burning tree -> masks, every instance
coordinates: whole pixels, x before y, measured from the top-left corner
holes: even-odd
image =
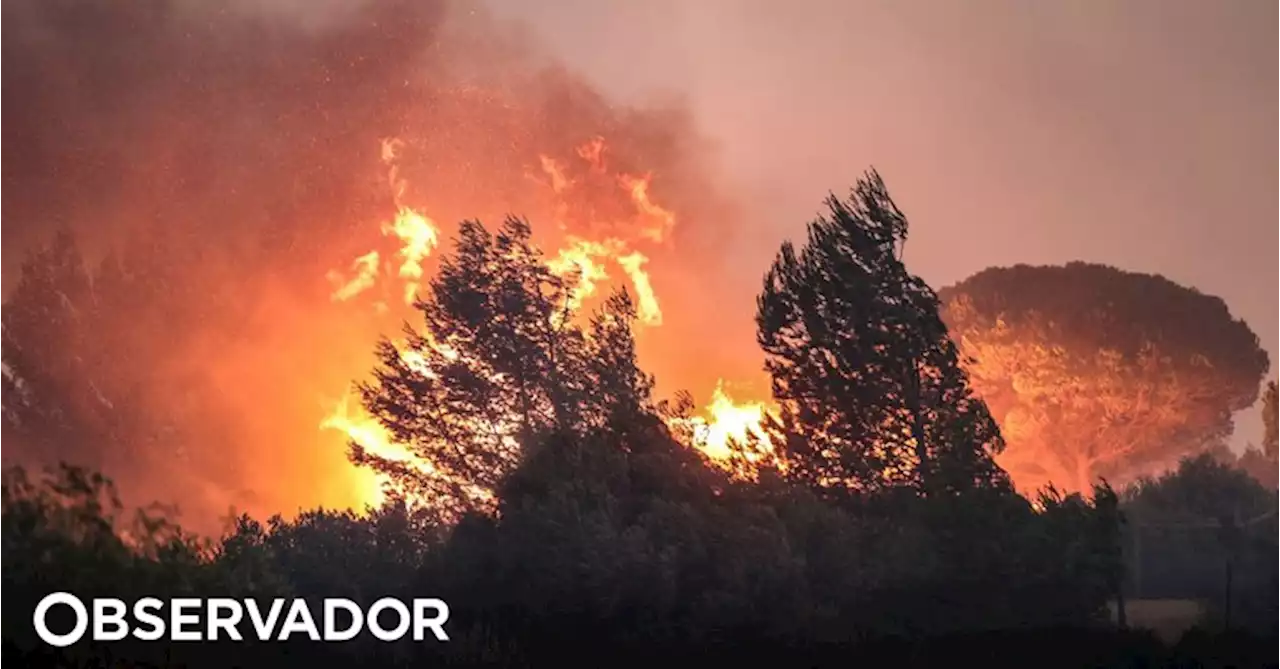
[[[906,271],[901,253],[909,224],[874,171],[857,183],[848,202],[832,197],[826,201],[831,214],[808,224],[808,243],[798,254],[790,242],[784,244],[767,276],[758,304],[758,335],[773,382],[774,399],[780,404],[780,440],[789,473],[811,485],[869,490],[906,485],[928,493],[1007,485],[1006,479],[991,457],[1003,447],[999,431],[983,403],[972,397],[955,348],[938,313],[938,299],[924,281]]]
[[[463,222],[451,256],[445,258],[416,307],[425,318],[422,332],[406,325],[403,345],[384,339],[376,349],[380,363],[373,381],[360,386],[364,407],[407,452],[403,458],[371,451],[358,441],[351,444],[353,461],[386,475],[394,493],[427,502],[449,519],[492,502],[492,492],[519,461],[523,448],[552,432],[572,437],[606,424],[620,413],[649,409],[652,380],[638,369],[631,329],[637,311],[625,291],[614,295],[586,326],[577,322],[573,278],[553,273],[531,242],[527,223],[510,218],[495,235],[476,222]]]
[[[138,262],[167,270],[143,292],[120,291],[106,315],[81,328],[106,362],[125,371],[96,375],[95,384],[120,412],[126,392],[146,396],[137,429],[159,432],[156,465],[132,456],[124,460],[162,495],[196,507],[193,491],[207,489],[216,513],[233,503],[261,513],[321,503],[341,507],[378,499],[338,452],[317,443],[316,426],[364,432],[365,415],[327,415],[348,380],[363,372],[372,339],[409,310],[405,297],[435,270],[434,244],[463,217],[498,222],[506,211],[519,211],[547,224],[536,232],[549,255],[589,261],[582,284],[626,281],[643,325],[667,324],[649,335],[652,348],[691,385],[712,381],[712,362],[671,343],[714,324],[713,297],[694,291],[662,296],[661,284],[715,279],[732,226],[698,129],[680,106],[618,105],[549,54],[501,26],[501,22],[476,4],[409,0],[338,0],[335,12],[283,11],[280,3],[156,2],[93,4],[15,0],[4,3],[5,53],[28,66],[7,81],[18,105],[5,108],[5,257],[16,270],[21,255],[46,237],[52,220],[74,228],[84,251],[94,259],[109,248],[132,253],[125,273],[135,275]],[[200,485],[176,484],[166,465],[173,452],[207,459],[184,469]],[[41,333],[26,348],[55,347],[67,366],[77,353],[60,332]],[[76,461],[93,462],[107,440],[77,437]],[[216,485],[209,473],[235,461],[243,464]],[[69,376],[84,392],[85,411],[101,411],[88,386]],[[106,334],[132,343],[126,348],[104,342]],[[173,241],[162,247],[152,243],[162,232]],[[40,380],[23,371],[33,391]]]
[[[1098,476],[1119,484],[1175,464],[1182,456],[1221,444],[1232,431],[1232,414],[1253,404],[1270,361],[1247,324],[1232,317],[1222,300],[1179,285],[1159,276],[1127,272],[1103,265],[1070,262],[1067,266],[990,268],[940,292],[945,302],[944,317],[971,362],[968,366],[974,385],[1000,422],[1010,446],[1000,461],[1023,486],[1047,483],[1085,491]]]

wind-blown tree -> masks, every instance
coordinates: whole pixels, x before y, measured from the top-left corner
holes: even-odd
[[[578,435],[606,423],[619,412],[640,411],[650,406],[652,381],[637,368],[631,329],[636,309],[625,292],[613,295],[587,325],[578,324],[572,298],[573,277],[561,277],[551,271],[530,241],[530,230],[526,222],[510,217],[495,235],[473,220],[462,224],[451,255],[444,258],[417,306],[425,321],[422,331],[406,326],[404,344],[382,339],[377,348],[379,363],[372,382],[360,385],[364,407],[384,426],[395,441],[410,448],[416,459],[394,459],[365,450],[359,443],[352,443],[352,461],[389,475],[396,493],[429,502],[450,519],[487,504],[495,488],[520,460],[523,449],[547,434]]]
[[[908,221],[890,197],[881,178],[873,171],[858,181],[847,202],[831,196],[826,203],[831,213],[809,224],[807,244],[798,253],[790,242],[784,243],[765,280],[758,302],[758,341],[764,350],[775,399],[780,407],[779,439],[789,475],[815,487],[866,491],[905,486],[929,494],[983,487],[1007,487],[1007,478],[992,459],[1003,448],[999,430],[982,402],[972,396],[955,347],[938,313],[938,298],[924,281],[908,272],[900,255],[908,233]]]
[[[945,319],[965,356],[973,361],[966,367],[975,387],[999,421],[1009,447],[999,460],[1021,486],[1036,486],[1048,481],[1071,490],[1088,490],[1099,476],[1118,485],[1175,464],[1182,456],[1220,445],[1232,431],[1232,414],[1253,404],[1269,361],[1256,336],[1243,321],[1234,319],[1221,299],[1179,285],[1159,276],[1133,273],[1098,264],[1071,263],[1066,266],[991,268],[941,291]]]

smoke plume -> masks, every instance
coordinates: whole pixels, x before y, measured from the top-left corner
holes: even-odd
[[[574,238],[618,238],[643,248],[654,291],[662,301],[662,326],[641,335],[642,357],[668,386],[708,385],[729,361],[742,359],[715,336],[718,247],[734,229],[735,215],[715,188],[713,154],[680,107],[618,107],[543,53],[518,27],[496,22],[470,3],[438,0],[363,0],[279,3],[263,7],[227,0],[10,0],[3,4],[3,241],[6,362],[20,358],[28,372],[49,378],[30,401],[58,407],[57,425],[77,424],[63,441],[30,426],[10,429],[6,460],[34,462],[66,457],[100,465],[136,498],[179,502],[188,518],[209,519],[231,507],[259,513],[360,502],[341,438],[317,427],[347,384],[368,372],[377,334],[394,334],[408,314],[375,288],[356,300],[334,301],[331,275],[373,248],[390,258],[396,251],[378,227],[409,205],[441,225],[444,247],[457,221],[473,217],[495,225],[507,213],[527,216],[552,250]],[[37,280],[20,281],[22,265],[59,230],[69,230],[90,276],[83,293],[50,300]],[[640,183],[652,216],[672,214],[668,235],[645,235],[636,222],[637,193],[617,185]],[[406,186],[398,203],[382,148],[396,139],[395,178]],[[50,308],[67,310],[70,319],[50,316]],[[6,412],[19,398],[5,395]]]

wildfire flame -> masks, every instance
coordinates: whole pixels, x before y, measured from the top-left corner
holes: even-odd
[[[593,239],[583,235],[566,235],[559,249],[547,259],[548,268],[562,277],[577,273],[570,297],[575,309],[596,294],[598,285],[611,279],[606,266],[614,263],[630,283],[636,298],[638,321],[645,326],[661,326],[663,312],[645,266],[650,259],[635,247],[635,243],[664,243],[676,225],[675,214],[652,201],[649,190],[653,175],[636,176],[624,173],[612,178],[634,208],[634,219],[619,227],[635,232],[635,239],[629,241],[616,234]],[[438,247],[440,230],[431,218],[404,203],[407,184],[400,176],[398,157],[402,142],[392,138],[383,142],[381,158],[386,163],[396,211],[394,218],[381,224],[382,235],[398,240],[400,264],[395,273],[404,283],[404,301],[411,305],[424,277],[423,261]],[[695,446],[716,460],[730,457],[729,440],[743,443],[753,434],[765,448],[769,442],[761,424],[767,410],[763,402],[737,403],[726,393],[721,382],[700,416],[692,419]],[[377,421],[351,402],[348,391],[320,423],[320,429],[340,432],[368,453],[411,464],[427,475],[444,475],[407,447],[394,441]],[[330,299],[345,303],[376,285],[380,276],[392,269],[376,249],[353,260],[349,277],[332,270],[327,277],[335,286]],[[553,214],[561,230],[569,230],[568,217],[574,208],[567,195],[577,184],[560,162],[541,154],[538,164],[555,199]],[[598,136],[578,147],[576,153],[592,173],[607,175],[606,142]],[[386,477],[371,471],[362,471],[359,483],[365,504],[377,506],[385,500]],[[432,373],[421,354],[400,346],[402,359],[417,372],[428,376]],[[431,347],[447,356],[457,354],[433,343]]]
[[[422,263],[439,244],[439,226],[430,218],[403,203],[407,184],[399,175],[398,152],[403,143],[397,139],[383,140],[381,155],[383,162],[388,165],[388,174],[396,210],[395,216],[381,225],[382,235],[396,238],[401,244],[398,254],[402,260],[397,270],[398,276],[405,281],[403,297],[405,304],[412,304],[424,274]],[[376,249],[356,258],[352,266],[356,276],[346,280],[336,271],[329,272],[328,277],[337,286],[330,297],[336,301],[347,301],[375,285],[380,269],[380,254]]]
[[[421,458],[410,449],[394,440],[380,423],[351,402],[352,394],[348,390],[319,425],[321,429],[334,430],[344,434],[350,442],[357,444],[366,452],[399,463],[403,463],[430,477],[444,477],[445,473],[439,470],[428,460]],[[360,469],[356,484],[361,492],[359,502],[362,506],[379,507],[386,501],[387,478],[378,472]],[[476,487],[464,485],[473,497],[480,500],[492,499],[492,492]]]
[[[349,440],[358,444],[367,451],[373,454],[395,460],[407,460],[414,456],[409,451],[392,440],[385,429],[377,422],[351,403],[351,392],[346,392],[320,424],[322,430],[335,430],[346,435]],[[383,477],[372,471],[360,470],[357,484],[363,492],[361,502],[370,506],[381,506],[385,500]]]
[[[764,402],[737,402],[728,395],[722,379],[715,388],[709,403],[703,410],[707,417],[696,417],[692,419],[697,445],[708,455],[715,459],[725,459],[731,456],[730,441],[745,445],[753,436],[766,451],[771,448],[771,443],[763,425],[768,410]],[[749,460],[759,456],[750,455]]]
[[[653,326],[661,325],[662,313],[647,273],[642,267],[649,259],[638,251],[628,251],[625,243],[620,240],[613,239],[597,242],[570,237],[567,245],[547,263],[551,270],[563,276],[569,275],[575,268],[578,272],[578,282],[573,292],[571,301],[574,308],[581,306],[582,302],[595,294],[596,283],[610,279],[601,261],[611,258],[631,280],[636,297],[638,318],[642,324]]]

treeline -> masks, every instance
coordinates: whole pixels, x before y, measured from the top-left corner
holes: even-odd
[[[972,394],[932,290],[901,263],[908,226],[877,175],[871,173],[809,228],[804,247],[782,246],[759,299],[759,335],[782,414],[768,426],[772,450],[759,443],[739,444],[728,468],[690,447],[688,403],[659,401],[636,359],[631,300],[620,292],[585,319],[571,309],[573,278],[554,275],[541,260],[524,222],[512,219],[495,233],[468,221],[419,304],[424,320],[400,342],[383,341],[374,380],[361,388],[366,410],[434,467],[380,457],[353,444],[352,459],[388,475],[392,501],[367,515],[317,510],[292,520],[240,518],[234,530],[213,542],[191,536],[160,518],[124,513],[103,477],[69,467],[42,483],[19,470],[6,471],[3,498],[4,653],[27,666],[294,666],[321,661],[363,666],[545,666],[570,660],[604,666],[644,666],[676,659],[744,665],[1045,666],[1248,666],[1275,664],[1274,622],[1250,621],[1272,637],[1237,632],[1191,635],[1178,647],[1166,647],[1149,634],[1116,630],[1108,618],[1107,603],[1124,596],[1127,582],[1125,504],[1171,509],[1178,504],[1150,491],[1178,488],[1162,480],[1127,501],[1101,481],[1087,497],[1045,490],[1030,500],[1016,492],[994,460],[1004,443],[987,407]],[[381,597],[439,597],[450,603],[449,643],[381,643],[366,636],[346,643],[96,645],[86,640],[56,653],[36,641],[29,618],[37,600],[58,589],[83,596],[345,597],[367,605]],[[1232,553],[1255,555],[1265,542]]]
[[[1124,514],[1123,546],[1126,568],[1125,594],[1128,598],[1193,600],[1202,603],[1206,611],[1202,623],[1213,628],[1234,627],[1272,633],[1277,627],[1277,564],[1280,560],[1277,550],[1277,498],[1275,490],[1266,488],[1236,463],[1223,463],[1208,453],[1184,459],[1177,468],[1158,477],[1141,479],[1124,491],[1121,508]]]

